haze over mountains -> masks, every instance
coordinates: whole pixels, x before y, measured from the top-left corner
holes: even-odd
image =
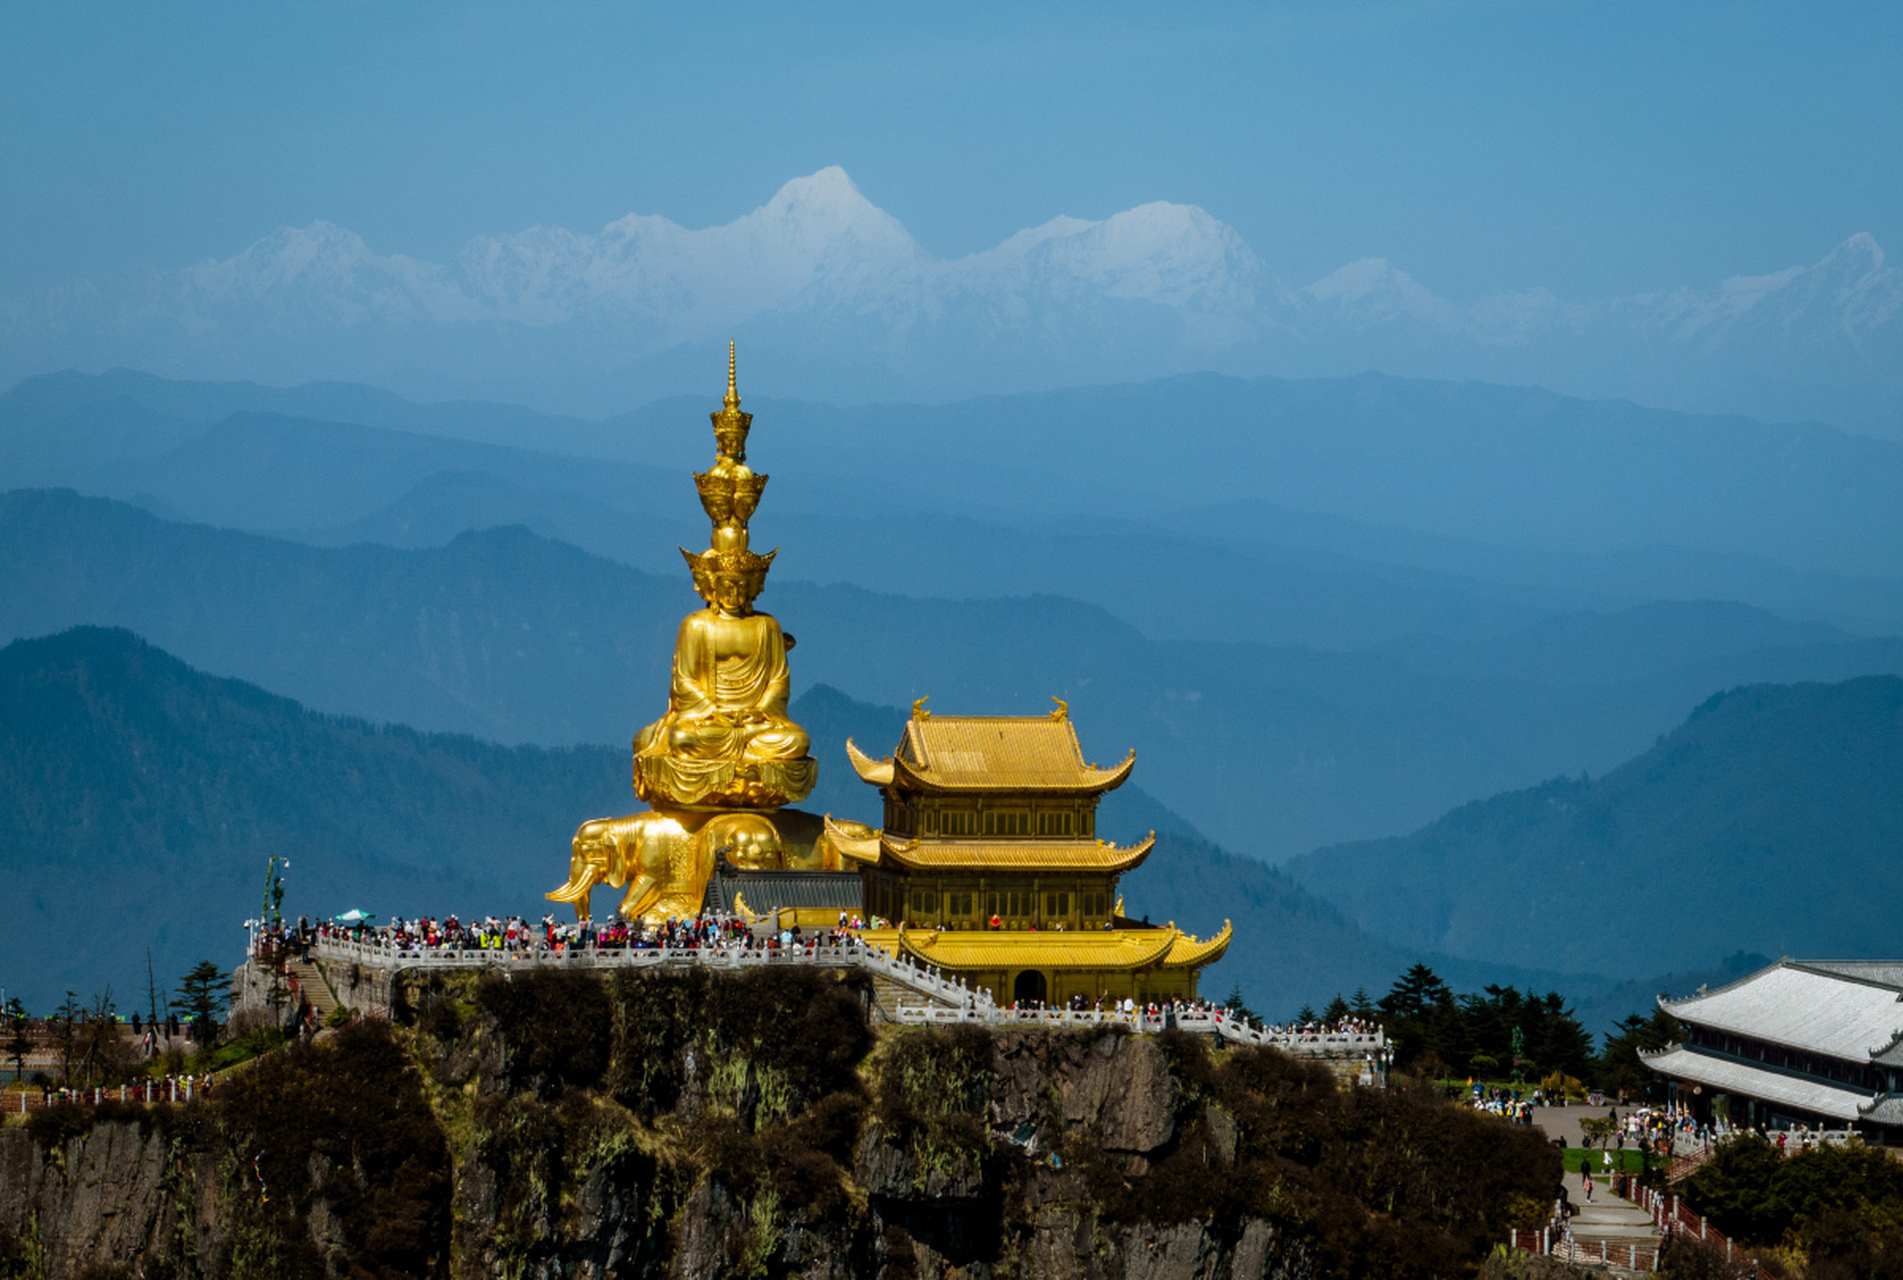
[[[1045,591],[1084,596],[1132,621],[1340,648],[1419,632],[1467,635],[1525,623],[1542,612],[1677,599],[1730,599],[1867,632],[1903,631],[1903,446],[1826,429],[1676,414],[1517,389],[1371,378],[1295,382],[1202,377],[926,406],[844,407],[757,399],[757,456],[774,477],[758,533],[790,548],[779,573],[905,592],[978,596]],[[674,547],[703,535],[686,469],[705,465],[707,396],[661,402],[599,424],[492,405],[417,405],[367,387],[176,383],[125,373],[31,379],[0,398],[0,485],[77,487],[192,519],[315,540],[438,545],[465,529],[515,521],[657,573],[677,574]]]
[[[1144,786],[1234,851],[1278,860],[1330,842],[1405,830],[1464,800],[1564,772],[1602,771],[1644,747],[1714,689],[1760,679],[1839,679],[1873,670],[1903,673],[1903,640],[1860,638],[1738,606],[1660,605],[1510,632],[1480,648],[1441,641],[1415,663],[1402,654],[1313,650],[1216,638],[1156,640],[1091,605],[1054,596],[958,601],[778,580],[762,600],[801,641],[792,661],[797,689],[828,683],[868,702],[900,706],[929,693],[943,710],[1043,711],[1053,695],[1070,700],[1088,751],[1107,760],[1137,749]],[[407,550],[367,545],[330,549],[158,519],[131,507],[51,491],[0,496],[0,575],[16,587],[0,599],[0,637],[32,636],[83,623],[128,626],[195,664],[282,691],[317,709],[513,742],[622,744],[661,710],[676,622],[696,604],[681,572],[660,578],[512,528],[463,534],[445,547]],[[1578,661],[1579,635],[1592,635],[1593,663]]]
[[[940,399],[1200,371],[1332,376],[1376,367],[1391,374],[1486,378],[1691,408],[1824,420],[1877,433],[1903,436],[1903,278],[1870,235],[1854,234],[1810,264],[1738,264],[1747,274],[1697,286],[1663,280],[1656,291],[1600,301],[1566,301],[1537,286],[1462,300],[1443,297],[1380,257],[1351,262],[1312,284],[1279,278],[1272,248],[1257,249],[1199,207],[1155,201],[1096,222],[1060,216],[965,258],[936,258],[834,166],[789,182],[763,206],[727,224],[692,231],[660,216],[631,214],[591,233],[546,226],[470,240],[453,264],[376,251],[350,230],[323,222],[272,232],[231,257],[0,298],[0,379],[64,368],[127,364],[182,377],[366,380],[430,396],[485,396],[597,413],[694,387],[720,341],[737,334],[778,392],[849,403],[881,398]]]
[[[1903,951],[1903,930],[1892,908],[1903,884],[1903,679],[1869,676],[1836,684],[1754,685],[1716,694],[1650,750],[1599,778],[1561,778],[1466,805],[1408,836],[1321,849],[1290,862],[1290,875],[1396,945],[1506,963],[1541,963],[1569,970],[1656,972],[1706,962],[1730,946],[1812,957],[1889,958]]]
[[[1715,693],[1738,686],[1903,673],[1903,445],[1835,430],[1666,412],[1529,390],[1373,377],[1302,381],[1198,376],[926,406],[847,407],[754,398],[753,460],[774,477],[753,528],[758,545],[784,547],[762,601],[801,641],[792,661],[801,714],[883,748],[901,706],[926,693],[944,710],[1035,712],[1067,698],[1093,757],[1140,756],[1134,822],[1181,833],[1141,886],[1151,914],[1205,930],[1248,910],[1265,931],[1221,977],[1302,999],[1384,982],[1421,955],[1467,984],[1563,969],[1623,980],[1779,946],[1747,911],[1669,955],[1582,945],[1545,965],[1536,940],[1547,916],[1486,951],[1472,929],[1422,935],[1342,890],[1358,923],[1265,864],[1335,847],[1420,828],[1468,801],[1622,767]],[[88,625],[126,626],[206,672],[250,680],[313,710],[621,761],[607,811],[626,808],[625,743],[660,711],[675,625],[695,604],[675,550],[707,534],[687,471],[708,461],[707,397],[663,401],[600,423],[487,404],[417,404],[366,386],[183,383],[121,372],[30,379],[0,399],[0,640]],[[1559,839],[1532,823],[1495,839],[1501,886],[1524,873],[1513,852]],[[816,806],[864,815],[867,796],[838,767],[823,771]],[[1642,804],[1652,849],[1679,839],[1651,818],[1693,795],[1684,779]],[[579,817],[571,795],[531,840],[558,847]],[[170,800],[147,815],[159,826],[200,820]],[[56,818],[34,838],[67,858]]]

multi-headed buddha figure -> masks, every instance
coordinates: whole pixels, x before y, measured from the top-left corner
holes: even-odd
[[[699,910],[708,878],[721,860],[743,870],[838,867],[838,855],[827,848],[818,817],[781,807],[805,799],[818,777],[807,734],[788,717],[788,652],[794,644],[772,616],[753,610],[774,556],[750,551],[748,525],[769,477],[746,466],[746,443],[752,415],[740,411],[732,347],[723,409],[712,414],[717,450],[715,466],[694,476],[702,504],[713,524],[711,545],[699,554],[681,550],[706,607],[684,617],[677,634],[667,712],[634,737],[633,784],[650,812],[584,823],[574,837],[569,882],[547,897],[573,904],[585,916],[594,885],[629,886],[619,912],[628,917],[692,916]]]
[[[714,467],[695,476],[703,507],[714,524],[710,548],[697,554],[681,549],[706,608],[684,617],[676,638],[668,712],[636,736],[634,786],[643,799],[656,805],[760,808],[797,802],[811,792],[817,764],[808,754],[809,736],[787,717],[789,674],[786,653],[793,645],[772,616],[752,610],[775,554],[759,555],[750,550],[748,524],[769,477],[747,468],[745,446],[752,415],[740,411],[730,347],[729,383],[722,410],[712,415],[719,454]]]

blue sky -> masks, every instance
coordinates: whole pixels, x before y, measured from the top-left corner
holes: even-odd
[[[16,4],[0,9],[0,287],[230,254],[277,226],[327,218],[361,232],[376,250],[447,260],[467,236],[549,222],[587,230],[628,212],[660,213],[691,226],[727,221],[764,201],[784,180],[836,162],[936,254],[967,253],[1061,213],[1095,219],[1155,198],[1197,204],[1234,226],[1285,280],[1302,284],[1358,256],[1386,256],[1451,297],[1537,283],[1572,298],[1600,297],[1810,262],[1856,230],[1903,247],[1903,6],[1810,4],[1472,3],[889,5]]]

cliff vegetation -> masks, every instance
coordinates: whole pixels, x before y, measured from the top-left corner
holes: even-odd
[[[494,976],[409,984],[394,1023],[357,1023],[253,1062],[192,1106],[49,1110],[0,1132],[0,1275],[13,1278],[310,1277],[840,1277],[1436,1277],[1474,1274],[1514,1217],[1537,1211],[1558,1183],[1558,1159],[1537,1134],[1456,1108],[1432,1092],[1341,1088],[1327,1071],[1269,1051],[1220,1049],[1184,1035],[869,1026],[868,993],[855,979],[789,970],[720,978],[704,972]]]

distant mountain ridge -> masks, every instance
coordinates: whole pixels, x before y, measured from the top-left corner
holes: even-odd
[[[1339,374],[1374,367],[1396,374],[1490,378],[1687,407],[1762,410],[1767,384],[1781,397],[1772,413],[1790,415],[1814,387],[1809,413],[1896,435],[1895,405],[1903,403],[1903,277],[1868,234],[1854,234],[1813,265],[1589,303],[1568,303],[1538,288],[1449,302],[1379,257],[1354,262],[1304,287],[1282,282],[1234,230],[1198,207],[1155,201],[1096,222],[1060,216],[961,259],[935,258],[835,166],[788,182],[763,206],[726,224],[691,231],[661,216],[631,214],[591,233],[546,226],[472,239],[452,265],[375,252],[355,232],[323,222],[273,232],[234,256],[120,281],[82,282],[0,305],[0,336],[11,353],[0,376],[14,379],[60,366],[127,363],[185,375],[379,380],[434,394],[527,394],[545,403],[598,409],[633,386],[684,391],[683,372],[729,334],[739,334],[783,391],[822,398],[953,397],[1210,369],[1243,373]]]
[[[1903,630],[1903,444],[1834,431],[1660,411],[1522,389],[1364,377],[1299,381],[1194,375],[1135,385],[986,398],[949,405],[838,406],[748,398],[773,477],[760,535],[796,537],[801,571],[893,590],[930,579],[949,593],[1082,593],[1132,618],[1196,616],[1176,602],[1120,603],[1134,583],[1186,583],[1205,595],[1242,576],[1292,600],[1341,591],[1313,577],[1359,576],[1357,611],[1376,635],[1445,630],[1421,596],[1459,594],[1485,613],[1518,596],[1540,609],[1605,607],[1657,598],[1738,600],[1872,631]],[[708,393],[589,423],[495,404],[416,404],[368,386],[181,383],[123,372],[36,378],[0,396],[0,487],[65,486],[140,503],[169,514],[318,541],[361,539],[442,541],[465,529],[518,521],[657,572],[673,572],[673,549],[704,523],[684,474],[706,464]],[[1183,541],[1162,571],[1136,565]],[[1251,625],[1275,627],[1278,610],[1261,609]]]
[[[1568,679],[1564,629],[1478,649],[1431,647],[1422,656],[1318,651],[1215,637],[1161,641],[1096,607],[1056,596],[952,600],[780,579],[780,565],[761,600],[801,642],[793,661],[796,690],[823,683],[884,707],[931,694],[944,709],[1010,713],[1047,710],[1052,694],[1071,701],[1088,749],[1109,758],[1136,747],[1145,788],[1233,851],[1275,860],[1343,839],[1409,829],[1467,798],[1565,771],[1608,768],[1631,755],[1713,690],[1749,680],[1836,679],[1871,671],[1903,672],[1903,640],[1864,640],[1750,611],[1677,604],[1594,620],[1599,665]],[[321,710],[535,744],[621,743],[661,712],[677,620],[698,605],[683,571],[653,576],[513,527],[468,533],[436,548],[321,547],[159,519],[131,506],[61,492],[0,494],[0,638],[40,635],[82,623],[131,627],[198,666],[281,690]],[[1504,654],[1520,667],[1506,679],[1489,672]]]
[[[1563,969],[1653,973],[1701,966],[1729,949],[1802,956],[1890,958],[1903,951],[1903,928],[1892,909],[1903,881],[1903,678],[1871,676],[1832,684],[1751,685],[1712,696],[1653,748],[1598,778],[1566,777],[1462,806],[1408,836],[1318,849],[1287,864],[1292,877],[1395,946],[1445,952],[1478,961],[1525,963],[1534,958]]]

